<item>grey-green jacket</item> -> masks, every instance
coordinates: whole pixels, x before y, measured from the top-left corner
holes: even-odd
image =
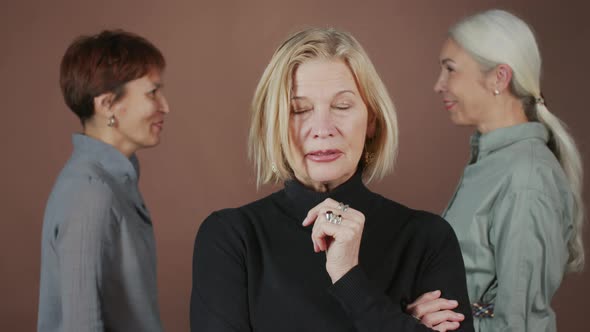
[[[548,132],[544,125],[535,121],[510,127],[498,129],[483,135],[476,133],[471,139],[471,160],[465,169],[456,191],[443,215],[453,227],[461,245],[466,271],[470,302],[494,303],[495,317],[474,319],[475,331],[491,332],[510,331],[556,331],[555,313],[550,306],[552,297],[561,283],[568,258],[567,244],[572,232],[573,197],[565,175],[557,159],[547,146]]]

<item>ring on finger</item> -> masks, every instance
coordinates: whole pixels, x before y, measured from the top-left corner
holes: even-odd
[[[338,205],[338,210],[339,208],[342,212],[346,212],[348,210],[349,206],[349,205],[342,203],[344,202],[339,202]]]
[[[326,221],[332,223],[332,219],[333,220],[335,216],[333,212],[331,211],[326,211],[325,215]]]
[[[335,214],[331,211],[326,211],[325,216],[327,222],[338,225],[342,223],[342,215],[337,215]]]

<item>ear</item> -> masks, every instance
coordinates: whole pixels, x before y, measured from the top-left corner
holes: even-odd
[[[373,111],[369,111],[368,118],[367,128],[366,137],[371,139],[374,137],[376,130],[376,113]]]
[[[511,67],[505,64],[499,64],[492,72],[493,77],[491,78],[493,82],[492,90],[497,90],[501,92],[508,90],[512,79],[513,73]]]
[[[115,96],[112,92],[107,92],[93,98],[95,114],[101,115],[103,117],[107,118],[111,116],[113,112],[112,108]]]

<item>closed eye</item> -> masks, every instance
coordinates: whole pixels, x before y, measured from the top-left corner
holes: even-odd
[[[299,109],[293,109],[292,112],[294,114],[302,114],[310,111],[313,109],[306,108],[303,108]]]

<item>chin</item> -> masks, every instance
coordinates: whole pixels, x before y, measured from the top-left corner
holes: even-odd
[[[313,167],[308,170],[309,177],[313,182],[320,183],[328,183],[336,181],[349,174],[338,168],[339,169],[324,167]]]
[[[145,148],[149,148],[154,147],[160,144],[160,139],[158,138],[152,138],[152,139],[144,141],[142,145],[144,149]]]
[[[451,114],[450,118],[451,122],[455,125],[462,126],[468,125],[460,115],[456,114]]]

